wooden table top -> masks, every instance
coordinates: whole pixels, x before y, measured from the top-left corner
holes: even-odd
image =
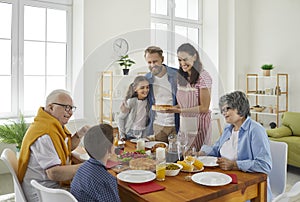
[[[122,201],[159,201],[159,200],[176,202],[179,201],[226,201],[240,201],[255,198],[253,201],[266,201],[266,186],[267,175],[262,173],[250,173],[239,171],[226,171],[222,170],[218,167],[205,167],[202,172],[207,172],[211,171],[229,174],[236,174],[238,182],[237,184],[230,184],[222,186],[206,186],[194,183],[195,182],[188,182],[184,180],[184,176],[188,175],[188,173],[180,172],[179,175],[172,177],[166,176],[166,180],[162,182],[154,180],[155,182],[165,187],[165,190],[140,195],[133,190],[128,185],[128,183],[118,180],[120,197]],[[125,151],[135,151],[135,144],[130,142],[126,142]],[[117,175],[113,171],[109,171],[114,175]]]

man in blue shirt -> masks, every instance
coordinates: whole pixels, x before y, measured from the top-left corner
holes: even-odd
[[[116,202],[120,201],[118,190],[118,186],[116,178],[109,173],[106,169],[105,165],[110,154],[114,152],[113,141],[113,129],[110,125],[106,124],[101,124],[93,127],[89,129],[84,139],[84,145],[86,150],[90,157],[90,159],[83,164],[78,170],[71,184],[71,193],[75,196],[78,201],[92,201],[97,202],[112,201]]]
[[[177,73],[178,69],[173,68],[163,64],[164,59],[163,55],[163,51],[161,48],[154,46],[149,46],[145,51],[144,57],[149,67],[150,72],[145,75],[149,82],[149,93],[148,97],[150,106],[150,122],[147,129],[147,135],[155,135],[155,140],[159,141],[168,142],[168,136],[171,134],[177,134],[179,127],[179,114],[156,112],[152,110],[152,105],[177,105],[176,95],[177,89]]]

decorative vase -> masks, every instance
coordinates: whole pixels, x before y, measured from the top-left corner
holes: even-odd
[[[270,76],[270,70],[263,70],[263,76]]]
[[[123,69],[123,75],[128,75],[129,71],[129,69]]]

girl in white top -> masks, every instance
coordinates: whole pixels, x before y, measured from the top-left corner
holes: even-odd
[[[125,100],[122,104],[120,108],[121,112],[119,116],[118,123],[120,135],[120,139],[132,139],[138,137],[137,135],[141,135],[142,137],[146,137],[145,130],[147,125],[149,121],[149,104],[147,98],[149,91],[149,83],[145,76],[137,76],[134,80],[129,86]]]

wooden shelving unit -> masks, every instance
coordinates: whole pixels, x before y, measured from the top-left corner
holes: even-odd
[[[284,112],[288,111],[288,74],[283,73],[279,73],[274,76],[260,76],[257,74],[247,74],[246,79],[246,94],[250,100],[250,104],[255,105],[265,106],[266,108],[264,111],[260,112],[251,111],[251,114],[254,114],[257,122],[260,115],[271,116],[275,117],[275,122],[278,127],[280,119],[280,115]],[[280,87],[280,93],[276,91],[276,87]],[[269,92],[266,93],[267,88]],[[272,112],[271,109],[271,105],[272,107]]]
[[[118,128],[118,124],[116,118],[120,110],[120,106],[125,97],[129,84],[132,82],[136,75],[116,75],[111,71],[103,71],[102,73],[101,71],[101,76],[99,84],[100,85],[99,90],[100,88],[100,109],[99,111],[100,123],[105,123],[110,124],[114,129],[116,134]]]

